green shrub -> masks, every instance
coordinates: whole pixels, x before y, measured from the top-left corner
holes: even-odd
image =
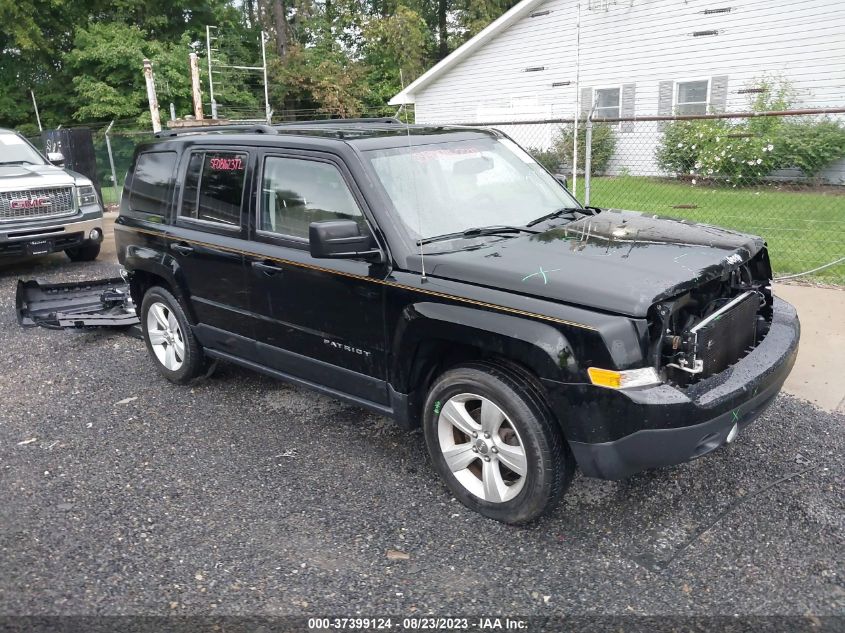
[[[724,181],[733,184],[755,184],[779,168],[798,167],[806,177],[813,178],[829,165],[845,156],[845,124],[829,119],[760,116],[746,119],[711,119],[676,121],[667,124],[655,155],[659,168],[682,177]],[[749,106],[753,112],[788,110],[792,105],[791,100],[794,93],[787,81],[765,77],[750,84],[763,90],[751,99]]]
[[[783,144],[784,166],[798,167],[807,177],[815,177],[825,168],[834,162],[845,157],[845,127],[843,123],[828,119],[817,121],[806,120],[796,121],[785,123],[780,134]]]
[[[557,173],[561,170],[561,166],[563,162],[563,158],[559,150],[553,148],[546,150],[535,147],[527,147],[526,150],[532,157],[549,171],[553,173]]]
[[[573,126],[569,124],[555,134],[551,148],[547,149],[528,147],[527,151],[539,162],[550,171],[554,172],[559,171],[562,164],[571,169],[573,144]],[[615,150],[616,144],[615,126],[607,123],[594,123],[592,134],[591,174],[596,175],[604,172]],[[583,168],[586,155],[586,131],[583,127],[584,123],[580,123],[578,133],[578,158],[579,168]]]
[[[755,184],[779,168],[797,167],[809,178],[815,177],[826,167],[845,156],[845,125],[829,119],[821,120],[802,119],[788,120],[784,117],[767,117],[766,126],[753,125],[760,119],[751,119],[732,122],[723,119],[713,120],[675,121],[666,126],[663,138],[655,153],[660,169],[682,176],[722,181],[733,184]]]

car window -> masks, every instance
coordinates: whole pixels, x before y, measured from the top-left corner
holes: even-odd
[[[177,156],[176,152],[149,152],[139,154],[131,182],[128,204],[130,211],[152,216],[160,221],[168,215],[169,208],[175,181],[175,168]]]
[[[371,150],[366,153],[380,182],[394,206],[399,217],[413,240],[492,225],[523,226],[533,220],[563,207],[578,207],[578,202],[524,150],[507,138],[481,138],[475,139]]]
[[[265,161],[262,182],[262,197],[259,226],[260,230],[300,238],[308,239],[310,223],[328,220],[356,220],[364,231],[365,222],[360,210],[340,172],[333,164],[317,161],[291,158],[267,157]]]
[[[214,151],[192,152],[189,161],[185,181],[185,186],[180,213],[181,217],[224,224],[230,226],[240,226],[240,215],[244,186],[247,155],[242,153]]]
[[[0,133],[0,164],[29,164],[42,165],[46,163],[44,159],[28,141],[16,134],[12,133]]]

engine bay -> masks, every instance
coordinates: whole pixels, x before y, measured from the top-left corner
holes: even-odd
[[[724,273],[721,277],[704,283],[681,295],[655,304],[650,312],[651,364],[672,384],[683,387],[722,371],[742,358],[762,341],[770,327],[772,315],[771,273],[767,255],[764,248],[754,258]]]

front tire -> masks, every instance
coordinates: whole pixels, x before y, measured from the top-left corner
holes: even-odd
[[[154,286],[145,293],[141,307],[140,319],[144,340],[149,354],[159,372],[172,383],[186,384],[203,373],[205,361],[202,349],[192,333],[189,322],[181,305],[174,295],[166,289],[159,286]]]
[[[65,253],[72,262],[83,262],[95,260],[99,255],[101,248],[100,242],[88,241],[79,246],[66,249]]]
[[[489,518],[512,524],[527,523],[537,518],[552,507],[569,485],[574,473],[574,460],[557,424],[536,383],[516,370],[485,362],[464,365],[448,371],[435,381],[427,397],[423,419],[424,432],[429,454],[436,469],[454,495],[466,506]]]

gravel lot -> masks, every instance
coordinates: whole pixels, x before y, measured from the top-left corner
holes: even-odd
[[[66,332],[19,328],[14,318],[14,290],[17,277],[64,281],[114,274],[113,263],[69,264],[59,255],[0,269],[0,614],[312,614],[316,615],[393,614],[670,614],[845,615],[844,508],[845,419],[782,394],[768,413],[727,448],[690,464],[642,474],[621,483],[578,478],[554,514],[527,528],[513,528],[480,518],[453,501],[428,464],[421,433],[404,433],[384,419],[327,398],[230,366],[220,366],[213,377],[188,388],[170,385],[156,374],[141,342],[117,332]],[[391,549],[409,554],[408,560],[389,558]]]

